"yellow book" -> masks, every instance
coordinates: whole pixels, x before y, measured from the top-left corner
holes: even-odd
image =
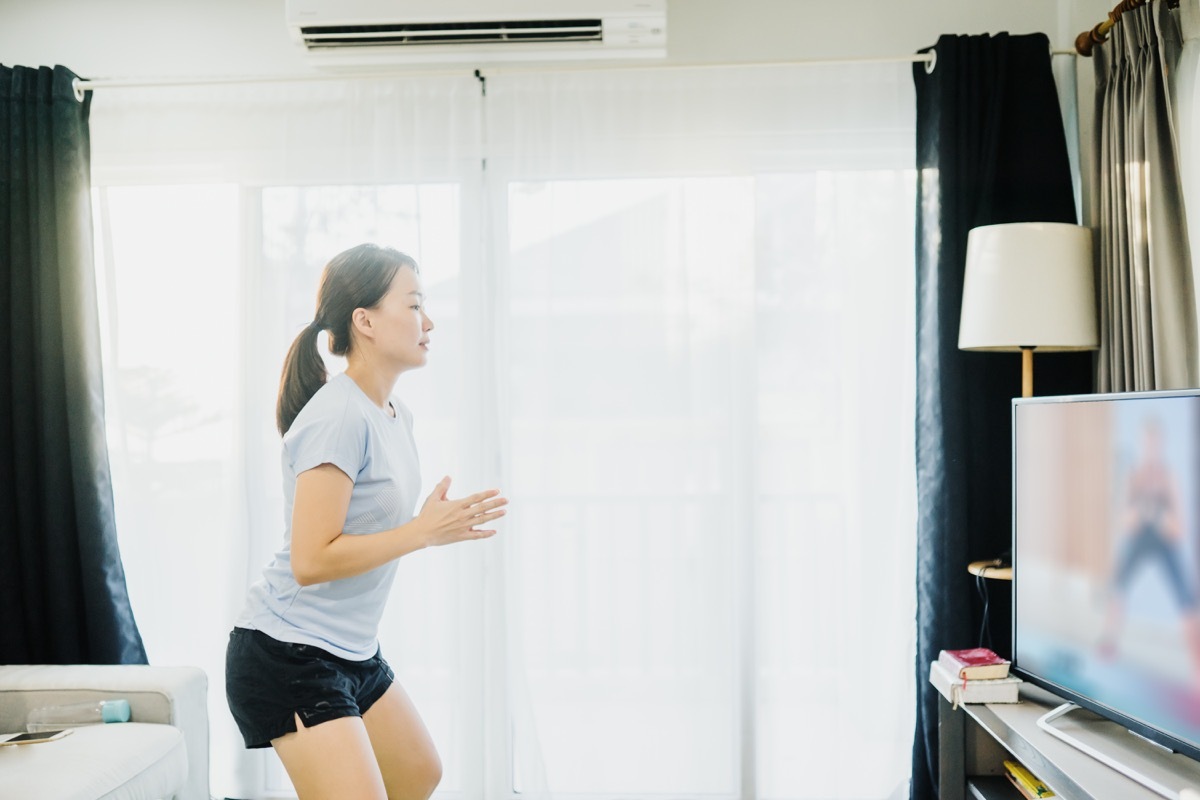
[[[1019,763],[1011,760],[1005,760],[1003,764],[1015,781],[1035,798],[1045,798],[1055,796],[1051,790],[1035,776]]]

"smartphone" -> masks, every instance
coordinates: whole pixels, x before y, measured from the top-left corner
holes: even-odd
[[[7,745],[13,745],[28,744],[58,740],[68,735],[73,731],[70,729],[63,729],[38,732],[31,732],[12,734],[0,734],[0,746]]]

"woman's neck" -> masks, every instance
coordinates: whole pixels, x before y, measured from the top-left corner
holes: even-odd
[[[375,405],[385,410],[389,410],[389,398],[399,375],[385,374],[356,359],[352,359],[346,368],[345,372],[359,387]]]

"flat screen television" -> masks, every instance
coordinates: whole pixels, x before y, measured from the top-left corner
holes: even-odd
[[[1200,390],[1022,399],[1013,401],[1013,670],[1019,676],[1106,717],[1163,746],[1200,760]]]

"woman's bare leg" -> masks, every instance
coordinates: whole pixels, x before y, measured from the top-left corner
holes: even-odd
[[[300,800],[324,800],[336,798],[352,798],[356,800],[384,800],[387,796],[383,779],[363,720],[358,717],[343,717],[305,728],[297,716],[297,730],[272,741],[272,745],[282,761]]]
[[[427,800],[441,780],[442,772],[441,762],[431,738],[415,707],[399,683],[393,683],[381,698],[364,714],[363,719],[387,793],[388,800]]]

